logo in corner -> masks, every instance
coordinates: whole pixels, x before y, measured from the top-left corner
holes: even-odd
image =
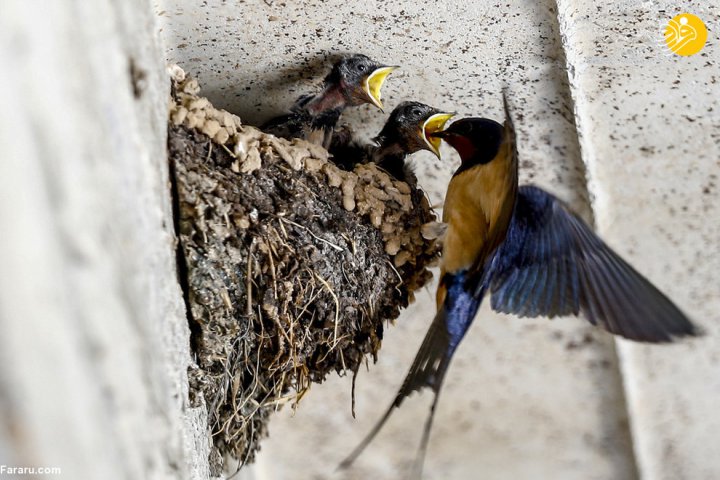
[[[662,28],[662,33],[664,38],[664,42],[670,52],[682,56],[690,56],[700,52],[705,45],[708,34],[707,29],[701,19],[695,15],[687,13],[683,13],[674,17],[666,24]]]

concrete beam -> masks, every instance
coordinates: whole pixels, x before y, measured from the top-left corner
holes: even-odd
[[[188,329],[175,271],[174,242],[165,147],[168,83],[157,27],[149,3],[143,0],[31,3],[19,1],[4,2],[0,25],[0,57],[4,80],[0,95],[0,222],[2,226],[0,292],[0,411],[0,463],[9,467],[59,467],[64,478],[90,479],[141,478],[207,478],[207,436],[201,414],[187,410]]]
[[[718,324],[720,305],[717,273],[720,269],[720,190],[717,183],[720,172],[720,51],[716,32],[720,26],[720,14],[708,4],[688,4],[685,8],[703,20],[712,34],[704,50],[690,58],[667,54],[662,45],[662,25],[681,12],[677,3],[666,1],[604,3],[560,0],[559,5],[561,30],[566,48],[577,122],[598,229],[604,238],[676,301],[689,316],[708,330],[705,337],[671,346],[651,347],[618,341],[637,461],[642,479],[715,478],[720,470],[716,439],[720,424],[716,406],[720,394]]]

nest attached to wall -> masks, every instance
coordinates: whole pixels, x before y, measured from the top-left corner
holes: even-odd
[[[199,92],[197,81],[186,77],[182,69],[172,67],[173,84],[169,118],[169,152],[173,175],[177,229],[180,242],[179,265],[189,310],[196,366],[189,370],[192,405],[206,405],[213,442],[212,469],[219,475],[225,453],[243,462],[253,461],[270,412],[287,403],[295,405],[312,382],[322,382],[329,372],[356,373],[367,355],[375,356],[381,344],[384,322],[395,319],[413,298],[413,292],[427,283],[432,275],[427,269],[437,258],[439,247],[421,236],[421,225],[437,220],[422,191],[390,177],[373,164],[358,165],[352,173],[336,167],[323,148],[298,140],[282,140],[242,124],[237,116],[213,107]]]

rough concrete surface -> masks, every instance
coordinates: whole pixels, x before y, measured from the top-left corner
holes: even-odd
[[[717,441],[720,422],[716,404],[720,396],[718,325],[720,318],[720,191],[717,180],[720,175],[720,8],[697,2],[681,7],[671,1],[641,2],[624,1],[605,4],[560,1],[562,28],[568,47],[568,62],[583,152],[600,233],[672,297],[694,319],[707,330],[705,337],[674,346],[655,348],[620,341],[619,349],[640,476],[651,479],[712,479],[720,475]],[[695,56],[685,57],[657,53],[658,26],[684,9],[701,17],[711,34],[705,49]]]
[[[0,224],[3,232],[0,241],[0,440],[0,464],[9,467],[58,467],[62,473],[41,478],[94,479],[164,479],[207,478],[208,439],[202,412],[187,410],[188,328],[175,270],[175,249],[165,146],[169,84],[151,7],[145,0],[56,2],[4,1],[0,18],[0,61],[3,66],[3,87],[0,91]],[[35,478],[31,474],[7,478]]]

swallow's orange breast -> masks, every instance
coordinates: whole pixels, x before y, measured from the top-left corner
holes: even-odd
[[[446,196],[443,212],[443,220],[448,226],[444,242],[441,267],[443,272],[455,273],[482,264],[504,238],[510,218],[517,187],[516,172],[512,161],[510,148],[505,147],[500,149],[498,156],[488,163],[474,166],[455,175],[450,182]]]

